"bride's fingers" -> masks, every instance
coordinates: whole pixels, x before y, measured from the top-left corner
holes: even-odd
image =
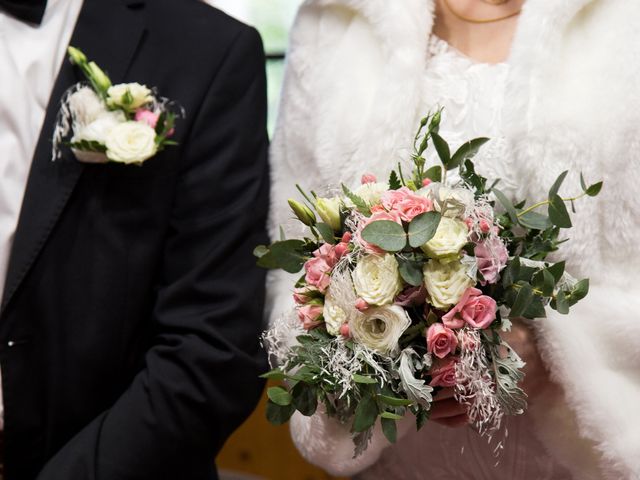
[[[449,388],[444,388],[438,391],[433,397],[433,401],[436,402],[444,400],[451,398],[453,398],[455,394],[455,391],[453,387],[447,387]]]
[[[458,402],[453,398],[449,398],[436,402],[434,402],[431,407],[431,412],[430,419],[434,420],[444,418],[453,417],[457,416],[462,415],[466,416],[467,411],[467,407],[463,405]]]
[[[466,414],[462,414],[464,415],[459,415],[451,417],[435,419],[432,419],[434,422],[448,427],[455,428],[464,426],[468,424],[468,418]]]

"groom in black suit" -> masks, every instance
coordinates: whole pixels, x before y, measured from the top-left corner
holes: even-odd
[[[115,83],[134,82],[157,87],[160,93],[184,106],[186,116],[177,126],[174,138],[180,146],[168,148],[138,167],[119,164],[82,164],[67,148],[56,162],[51,161],[53,128],[63,92],[84,77],[65,59],[53,88],[31,166],[11,252],[0,313],[0,362],[4,403],[4,480],[208,480],[217,478],[213,459],[229,435],[253,409],[263,386],[257,377],[265,367],[258,340],[264,296],[264,275],[254,267],[253,246],[266,241],[265,220],[268,203],[268,184],[264,56],[258,33],[197,0],[84,0],[70,42],[103,68]],[[33,23],[34,33],[47,1],[0,0],[0,10]]]

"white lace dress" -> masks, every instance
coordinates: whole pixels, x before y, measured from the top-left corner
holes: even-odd
[[[431,480],[562,480],[571,478],[570,474],[550,457],[536,438],[525,412],[523,416],[507,418],[506,425],[508,435],[504,442],[504,449],[497,458],[493,453],[495,442],[490,446],[485,438],[480,438],[470,427],[452,429],[430,422],[418,433],[414,428],[395,445],[383,451],[379,462],[355,478],[364,479]],[[491,137],[491,141],[485,145],[476,159],[478,171],[492,179],[501,178],[501,189],[508,191],[515,190],[506,142],[501,135],[501,114],[509,66],[505,63],[497,64],[476,63],[451,47],[445,42],[433,36],[430,42],[428,70],[425,74],[425,91],[424,96],[425,112],[443,106],[444,110],[440,133],[450,144],[453,149],[466,140],[479,136]]]

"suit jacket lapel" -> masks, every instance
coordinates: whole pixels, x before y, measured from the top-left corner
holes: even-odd
[[[52,92],[32,163],[9,264],[1,307],[3,312],[41,251],[64,209],[84,168],[68,149],[63,149],[63,157],[55,162],[51,160],[53,130],[63,93],[72,85],[83,79],[75,67],[65,60],[62,66]],[[122,82],[145,30],[144,23],[138,10],[145,5],[142,1],[85,0],[78,19],[70,44],[83,50],[90,60],[94,61],[108,73],[114,83]]]

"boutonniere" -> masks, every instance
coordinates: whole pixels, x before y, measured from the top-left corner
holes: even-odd
[[[159,96],[152,89],[138,83],[125,83],[113,85],[110,79],[95,62],[90,62],[82,51],[73,47],[68,48],[70,62],[79,67],[87,80],[71,87],[63,97],[53,136],[53,161],[61,157],[61,144],[70,147],[78,161],[88,163],[102,163],[113,162],[140,165],[168,146],[178,144],[169,138],[174,134],[175,119],[183,112],[167,99]]]

